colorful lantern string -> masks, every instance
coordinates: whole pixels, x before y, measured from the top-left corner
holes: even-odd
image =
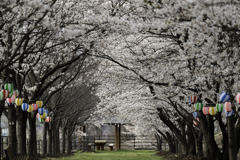
[[[15,103],[17,106],[21,106],[23,102],[23,99],[21,98],[17,98],[15,99]]]
[[[4,89],[8,91],[8,92],[12,92],[13,90],[13,85],[9,83],[8,83],[4,85]]]
[[[239,92],[236,96],[236,100],[239,105],[240,103],[240,94]]]
[[[36,101],[36,103],[38,106],[38,108],[41,108],[43,105],[43,101]]]
[[[8,98],[9,92],[6,90],[2,90],[4,98],[4,99]]]
[[[14,92],[12,90],[10,93],[9,91],[8,98],[11,98],[14,94]]]
[[[15,100],[15,96],[14,94],[11,98],[7,98],[7,101],[8,105],[14,105]]]
[[[190,96],[189,98],[189,102],[192,103],[196,103],[197,101],[197,96]]]
[[[228,117],[229,117],[233,115],[233,110],[232,110],[228,112],[224,110],[227,118]]]
[[[32,112],[33,110],[33,106],[32,105],[28,105],[27,113],[28,112]]]
[[[203,108],[203,104],[201,103],[195,103],[194,105],[194,109],[197,111],[201,111]]]
[[[20,91],[16,90],[14,92],[15,97],[18,97],[19,96],[19,92]]]
[[[41,115],[43,115],[44,111],[44,108],[38,108],[38,113]]]
[[[227,92],[222,92],[220,95],[220,101],[223,103],[227,102],[230,98],[230,94]]]
[[[209,108],[210,107],[206,106],[202,108],[204,109],[202,110],[204,114],[204,115],[208,115],[209,113]]]
[[[209,114],[212,115],[212,116],[217,114],[217,110],[216,107],[209,107]]]
[[[225,110],[228,112],[230,112],[232,109],[231,102],[226,102],[224,105]]]
[[[218,112],[222,112],[223,110],[223,104],[220,103],[216,104],[217,113]]]
[[[198,118],[198,113],[197,112],[193,112],[193,116],[194,118]]]
[[[46,122],[51,122],[51,117],[48,116],[45,121]]]
[[[38,108],[37,104],[32,103],[34,104],[32,104],[33,108],[33,111],[36,111]]]
[[[193,120],[193,122],[196,126],[197,125],[199,124],[197,122]],[[199,118],[197,118],[196,119],[199,123]]]
[[[26,103],[23,103],[21,106],[21,107],[23,111],[27,111],[29,107],[30,106]]]

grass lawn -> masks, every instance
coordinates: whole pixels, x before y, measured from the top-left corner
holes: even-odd
[[[153,155],[156,153],[156,152],[152,150],[132,150],[122,149],[118,151],[97,151],[95,152],[75,153],[74,156],[59,158],[49,158],[43,160],[46,160],[86,160],[163,160],[161,157]]]

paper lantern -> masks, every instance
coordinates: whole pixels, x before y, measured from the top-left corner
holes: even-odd
[[[220,101],[223,103],[227,102],[230,98],[230,94],[227,92],[222,92],[220,95]]]
[[[45,121],[46,122],[51,122],[51,117],[47,117]]]
[[[201,111],[203,108],[203,104],[201,103],[195,103],[194,105],[194,109],[198,111]]]
[[[14,92],[12,90],[10,93],[9,91],[8,98],[11,98],[14,94]]]
[[[29,107],[30,106],[26,103],[23,103],[21,106],[21,107],[23,111],[27,111]]]
[[[38,120],[39,122],[44,123],[44,120],[43,119],[39,117]]]
[[[14,105],[15,101],[15,96],[14,94],[11,98],[7,98],[7,101],[8,105]]]
[[[33,110],[33,106],[32,105],[28,105],[27,113],[28,112],[32,112]]]
[[[231,106],[231,102],[226,102],[224,105],[225,110],[228,112],[230,112],[232,110]]]
[[[196,126],[197,125],[199,124],[197,122],[193,120],[193,122]],[[199,118],[197,118],[196,119],[199,123]]]
[[[216,104],[217,113],[218,112],[222,112],[223,108],[223,104],[220,103]]]
[[[4,99],[8,98],[9,92],[6,90],[2,90],[3,95],[3,99]]]
[[[33,103],[35,104],[32,104],[33,108],[33,111],[36,111],[38,108],[37,104]]]
[[[239,105],[240,102],[240,94],[239,92],[236,96],[236,100]]]
[[[216,107],[209,107],[209,114],[212,115],[212,116],[217,114],[217,110]]]
[[[3,91],[0,91],[0,101],[3,100],[4,100],[4,95]]]
[[[43,105],[43,101],[36,101],[36,103],[38,106],[38,108],[41,108]]]
[[[17,98],[15,99],[15,103],[17,106],[21,106],[23,102],[23,99],[21,98]]]
[[[41,115],[43,115],[44,111],[44,108],[38,108],[38,113]]]
[[[193,116],[194,118],[198,118],[198,113],[197,112],[193,112]]]
[[[232,110],[228,112],[225,111],[226,116],[229,117],[233,115],[233,110]]]
[[[189,98],[189,102],[192,103],[196,103],[197,101],[197,96],[190,96]]]
[[[43,115],[38,115],[41,116],[39,117],[43,119],[47,117],[46,113],[41,114]]]
[[[206,106],[202,108],[204,109],[202,110],[204,115],[208,115],[209,113],[209,108],[210,107]]]
[[[8,91],[8,92],[12,92],[13,90],[13,85],[10,83],[8,83],[4,85],[4,89]]]
[[[39,118],[40,116],[38,112],[36,115],[36,118]]]
[[[18,97],[19,96],[19,92],[20,91],[16,90],[14,92],[15,97]]]

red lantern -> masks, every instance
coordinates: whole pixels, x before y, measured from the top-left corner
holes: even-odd
[[[190,96],[189,98],[189,102],[192,103],[196,103],[197,101],[197,97],[195,96]]]
[[[2,91],[4,96],[3,95],[4,99],[8,98],[9,92],[6,90],[4,90]]]
[[[45,121],[46,122],[51,122],[51,117],[47,117]]]

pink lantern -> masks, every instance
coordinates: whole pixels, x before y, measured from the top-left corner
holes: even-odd
[[[239,92],[236,96],[236,100],[239,105],[240,102],[240,94]]]
[[[45,121],[46,122],[51,122],[51,117],[48,116]]]
[[[39,113],[37,113],[36,116],[37,119],[39,117]]]
[[[33,108],[33,111],[36,111],[38,108],[37,104],[33,103],[35,104],[32,104]]]
[[[193,123],[196,125],[200,124],[198,123],[197,122],[193,120]],[[199,118],[197,118],[196,119],[199,123]]]
[[[225,110],[228,112],[230,112],[232,110],[231,106],[231,102],[226,102],[224,105]]]
[[[7,101],[8,105],[14,105],[15,101],[15,96],[14,94],[11,98],[7,98]]]
[[[202,108],[204,109],[202,110],[204,114],[204,115],[208,115],[209,113],[209,108],[210,107],[206,106]]]

